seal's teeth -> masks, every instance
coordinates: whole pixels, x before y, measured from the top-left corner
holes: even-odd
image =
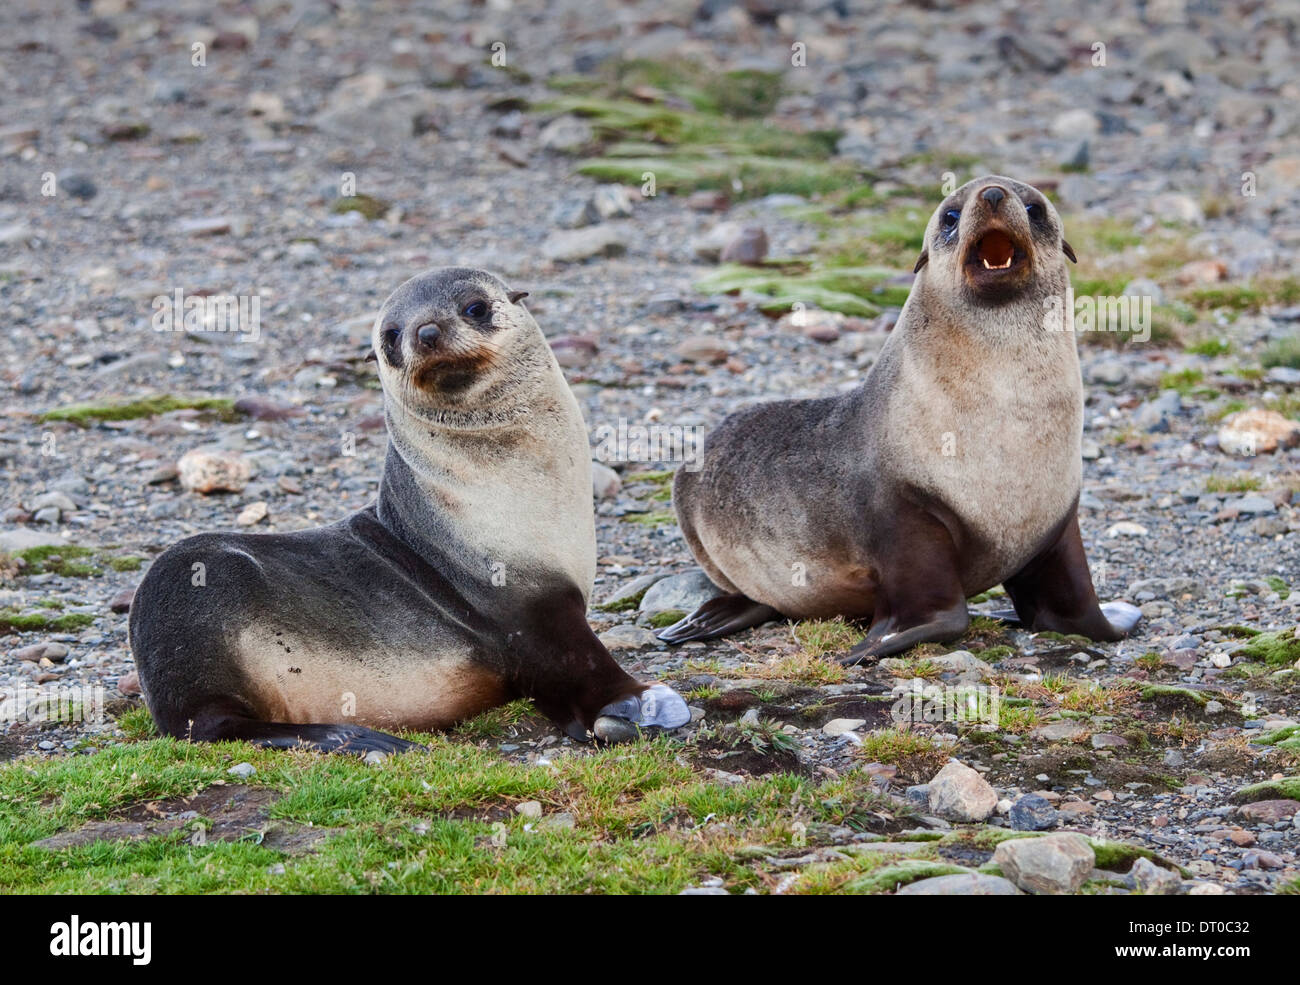
[[[984,268],[989,270],[1000,269],[1007,269],[1011,266],[1012,258],[1008,257],[1004,262],[996,265],[990,263],[987,259],[981,258]]]
[[[991,265],[987,259],[980,258],[985,269],[993,269],[992,265]]]

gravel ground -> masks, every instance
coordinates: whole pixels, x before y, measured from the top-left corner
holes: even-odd
[[[701,294],[694,285],[713,269],[697,243],[723,222],[763,227],[773,257],[815,256],[827,230],[792,196],[618,195],[576,172],[545,103],[553,80],[622,57],[782,72],[786,91],[768,117],[775,128],[841,131],[836,154],[879,191],[937,187],[953,154],[969,173],[1010,173],[1050,191],[1071,228],[1091,230],[1093,271],[1163,300],[1193,300],[1177,337],[1150,344],[1081,345],[1087,397],[1081,524],[1101,596],[1138,603],[1146,617],[1132,640],[1102,646],[991,630],[961,641],[963,656],[922,669],[936,682],[986,681],[1029,701],[1036,717],[979,732],[924,722],[915,730],[985,776],[1000,802],[985,824],[1012,826],[1011,804],[1038,790],[1055,811],[1053,826],[1146,845],[1185,869],[1183,886],[1268,893],[1296,880],[1300,804],[1251,815],[1241,787],[1297,773],[1297,753],[1252,741],[1300,721],[1295,659],[1267,664],[1238,653],[1248,631],[1294,633],[1300,613],[1300,447],[1243,458],[1220,447],[1223,414],[1252,406],[1298,418],[1300,370],[1267,354],[1296,344],[1300,185],[1300,7],[1285,3],[1223,13],[1218,4],[1044,5],[1001,12],[977,5],[883,8],[859,3],[494,1],[435,14],[416,4],[328,5],[90,2],[56,15],[30,0],[0,10],[0,306],[3,310],[0,549],[73,544],[92,553],[5,567],[0,610],[77,618],[0,637],[0,686],[103,684],[113,712],[137,702],[124,615],[109,604],[139,580],[139,567],[181,536],[216,527],[282,531],[336,520],[374,496],[384,447],[380,392],[365,357],[373,310],[400,281],[430,265],[486,265],[532,293],[528,304],[559,353],[593,430],[620,421],[705,427],[752,400],[827,394],[854,384],[869,365],[897,311],[839,322],[819,335],[759,312],[753,296]],[[720,643],[664,649],[646,631],[654,605],[592,612],[592,620],[633,673],[674,679],[703,715],[684,733],[699,742],[756,710],[791,739],[761,755],[701,760],[725,777],[789,767],[813,774],[865,768],[931,827],[949,826],[923,788],[944,758],[920,771],[863,756],[862,741],[888,723],[880,697],[918,666],[856,668],[834,682],[787,670],[804,645],[787,625],[770,625]],[[653,470],[676,464],[609,462],[622,478],[597,499],[601,603],[641,576],[687,575],[695,569]],[[260,337],[154,330],[152,300],[176,292],[258,297]],[[50,409],[159,394],[255,400],[232,418],[193,408],[87,425],[40,418]],[[247,461],[253,476],[242,492],[204,496],[180,488],[175,465],[187,450],[214,445]],[[53,755],[114,740],[113,718],[101,726],[6,725],[2,755]],[[1052,688],[1063,674],[1109,699],[1064,705]],[[1254,284],[1284,285],[1246,305],[1205,297]],[[615,207],[574,232],[559,228],[603,194]],[[506,756],[535,757],[543,731],[507,743]],[[700,594],[688,577],[660,610],[688,607]],[[902,217],[919,234],[931,204]],[[564,234],[590,259],[563,260]],[[337,210],[354,193],[370,212]],[[806,66],[789,64],[794,44],[806,46]],[[835,736],[834,719],[861,723]]]

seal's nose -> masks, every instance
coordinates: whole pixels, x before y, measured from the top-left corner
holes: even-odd
[[[981,197],[989,206],[992,211],[997,211],[1001,202],[1006,196],[1005,190],[998,186],[989,186],[982,190]]]
[[[417,337],[420,344],[431,348],[435,345],[439,338],[441,333],[440,329],[436,324],[430,323],[420,327],[417,332]]]

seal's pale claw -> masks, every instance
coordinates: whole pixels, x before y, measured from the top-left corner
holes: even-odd
[[[656,683],[637,695],[631,695],[605,706],[599,713],[600,717],[614,717],[624,719],[638,726],[671,729],[681,727],[690,721],[691,715],[684,699],[669,687],[661,683]]]

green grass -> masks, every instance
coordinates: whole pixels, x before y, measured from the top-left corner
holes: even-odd
[[[1232,351],[1231,341],[1221,338],[1210,338],[1197,343],[1189,344],[1184,347],[1185,352],[1210,357],[1225,355]]]
[[[676,514],[670,510],[662,510],[643,513],[627,513],[621,518],[626,522],[634,523],[650,527],[656,527],[668,525],[676,522]]]
[[[794,824],[871,826],[888,806],[861,773],[816,781],[781,772],[730,786],[706,780],[682,759],[687,747],[668,739],[553,756],[550,768],[509,762],[490,750],[448,736],[420,737],[432,751],[403,755],[372,767],[350,757],[261,750],[242,743],[195,745],[157,738],[106,746],[93,755],[29,758],[0,765],[0,891],[7,893],[674,893],[709,876],[721,877],[732,892],[768,890],[783,870],[773,857],[791,849]],[[191,821],[184,831],[133,842],[104,841],[52,851],[32,847],[31,842],[167,798],[183,798],[234,780],[226,770],[245,760],[257,770],[246,783],[279,793],[269,810],[270,825],[292,828],[308,824],[331,833],[303,855],[280,852],[255,829],[239,840],[193,843]],[[834,871],[801,876],[801,892],[833,891],[882,862],[863,858]],[[526,820],[513,807],[530,799],[541,803],[544,817],[563,811],[577,819],[572,830]],[[129,735],[148,735],[148,716],[138,709],[118,722]],[[200,817],[195,822],[209,828],[215,819]]]
[[[101,548],[93,548],[76,545],[44,545],[15,551],[9,557],[24,562],[19,572],[24,576],[53,574],[63,577],[87,578],[102,575],[104,566],[118,572],[131,572],[140,570],[146,558],[136,555],[114,555]]]
[[[382,218],[389,210],[390,204],[374,197],[363,194],[338,198],[332,203],[330,211],[336,214],[341,214],[354,211],[361,213],[366,219],[371,220]]]
[[[55,616],[51,616],[44,613],[25,613],[10,607],[0,608],[0,633],[17,633],[43,631],[69,632],[84,628],[92,624],[95,617],[86,613],[67,613]]]
[[[165,394],[118,402],[105,402],[77,404],[45,411],[39,418],[42,422],[65,421],[85,426],[94,421],[120,421],[148,417],[182,409],[190,409],[216,412],[226,418],[234,417],[233,400],[226,398],[194,397],[185,398]]]
[[[846,622],[841,618],[826,620],[805,620],[792,625],[792,633],[803,654],[812,657],[822,657],[832,654],[846,653],[862,640],[865,634],[862,630]]]
[[[1261,355],[1261,364],[1264,368],[1281,367],[1300,369],[1300,334],[1294,334],[1285,338],[1274,341],[1267,346]]]
[[[917,783],[927,782],[943,767],[952,753],[951,747],[938,741],[931,736],[908,729],[890,728],[871,732],[862,737],[862,745],[858,752],[865,760],[898,766],[900,775]]]
[[[1206,479],[1205,488],[1208,493],[1236,493],[1259,490],[1263,483],[1258,477],[1247,475],[1224,476],[1213,474]]]
[[[686,613],[680,610],[666,610],[656,613],[650,616],[647,621],[650,626],[657,629],[666,627],[672,625],[685,617]]]
[[[1184,396],[1189,395],[1200,386],[1204,378],[1204,373],[1200,369],[1189,368],[1174,372],[1168,372],[1161,375],[1160,382],[1160,389],[1165,390],[1172,389],[1177,391]]]
[[[488,710],[473,718],[460,723],[454,730],[453,735],[475,741],[497,739],[508,735],[511,729],[518,727],[530,718],[539,717],[530,701],[521,699]]]
[[[811,271],[792,263],[774,263],[763,267],[730,265],[719,268],[696,283],[695,290],[707,294],[718,294],[744,292],[765,296],[768,300],[759,300],[758,307],[770,316],[792,310],[795,303],[867,318],[879,314],[882,305],[900,306],[906,299],[907,288],[883,287],[883,282],[898,272],[893,270],[871,267],[829,267]]]

